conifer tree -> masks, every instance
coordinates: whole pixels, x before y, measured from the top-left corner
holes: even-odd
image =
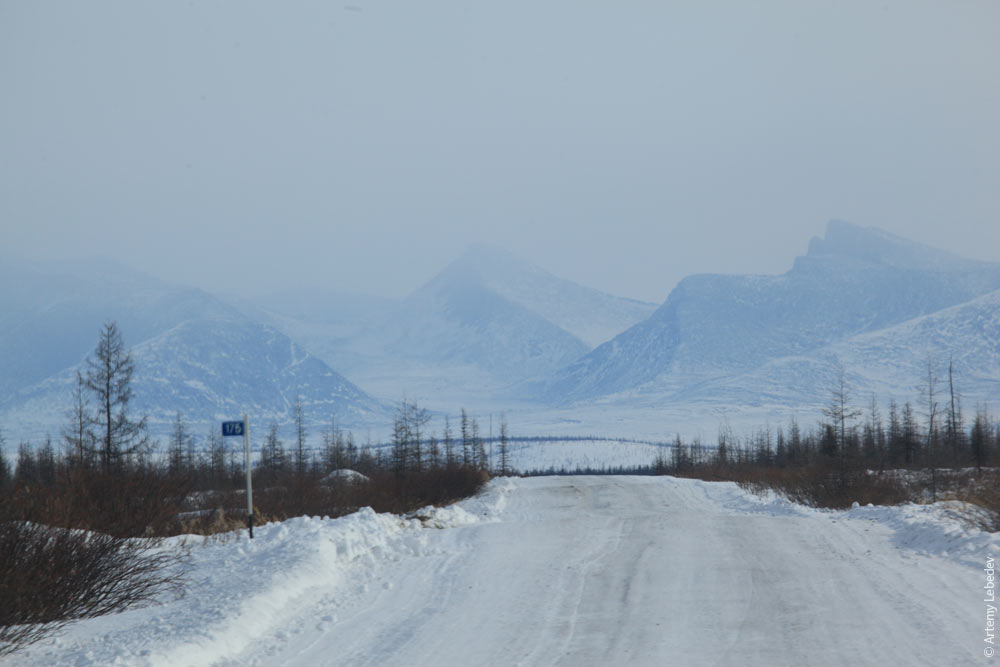
[[[509,441],[508,428],[505,415],[501,415],[499,439],[500,475],[505,476],[510,473],[509,446]]]
[[[296,431],[296,444],[294,464],[294,469],[296,477],[301,477],[305,474],[307,466],[307,457],[305,445],[306,441],[307,433],[304,421],[304,412],[301,397],[297,395],[295,399],[294,408],[294,419]]]
[[[117,324],[113,320],[103,325],[93,358],[88,357],[84,386],[95,396],[96,412],[93,419],[99,433],[98,452],[102,468],[108,474],[120,467],[126,459],[136,454],[149,443],[146,427],[147,420],[145,416],[136,421],[129,414],[129,403],[132,397],[131,383],[135,369],[130,353],[126,351]]]

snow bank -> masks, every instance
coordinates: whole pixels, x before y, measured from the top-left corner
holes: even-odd
[[[983,567],[983,554],[1000,554],[1000,534],[987,532],[974,527],[968,519],[977,510],[972,505],[956,501],[945,501],[931,504],[921,505],[910,503],[898,506],[874,506],[856,507],[841,513],[847,517],[878,522],[894,529],[894,543],[901,548],[923,555],[942,556],[978,569]]]
[[[343,468],[334,470],[327,474],[322,481],[326,483],[336,483],[340,482],[353,483],[362,483],[371,481],[369,477],[357,471],[350,469]]]
[[[987,555],[1000,556],[1000,535],[982,532],[959,518],[964,507],[954,503],[826,510],[800,506],[772,493],[757,496],[729,483],[660,477],[493,479],[481,495],[445,508],[424,508],[404,517],[365,510],[339,519],[304,517],[260,527],[251,542],[242,534],[214,539],[190,538],[189,589],[184,599],[165,599],[156,606],[74,623],[64,633],[8,658],[13,665],[162,665],[323,663],[333,647],[391,664],[474,664],[484,645],[508,652],[512,636],[525,641],[524,664],[552,664],[572,642],[581,655],[596,656],[589,641],[602,635],[582,629],[602,613],[643,630],[621,646],[660,651],[662,636],[650,641],[644,618],[695,619],[694,630],[667,635],[684,659],[718,647],[720,630],[704,619],[732,624],[720,636],[741,649],[718,663],[775,664],[769,642],[735,642],[735,631],[764,613],[808,622],[784,626],[843,649],[830,663],[845,663],[859,631],[866,651],[879,647],[869,619],[856,626],[859,603],[887,625],[891,641],[907,647],[924,635],[952,642],[928,654],[932,665],[958,645],[976,647],[982,571]],[[651,576],[653,595],[609,595],[597,586],[587,608],[579,606],[597,566],[607,575],[591,580],[632,582]],[[849,594],[831,595],[826,577],[816,577],[811,563],[820,563]],[[901,599],[915,606],[914,616],[890,620]],[[835,634],[810,633],[820,611]],[[717,605],[724,597],[765,606],[749,615],[742,604]],[[928,628],[911,627],[914,619],[930,618]],[[180,548],[184,537],[167,541],[167,548]],[[567,617],[582,625],[575,635]],[[657,554],[655,568],[644,554]],[[729,571],[734,577],[702,575]],[[803,642],[793,637],[789,651]]]
[[[209,538],[190,536],[167,539],[165,548],[191,548],[186,595],[181,599],[166,599],[156,606],[74,623],[58,636],[12,656],[12,664],[137,665],[177,665],[210,664],[242,651],[254,640],[288,623],[290,611],[313,597],[356,596],[368,590],[386,563],[430,553],[427,536],[428,528],[445,528],[483,521],[496,521],[514,484],[505,478],[491,481],[482,494],[447,508],[426,508],[409,517],[377,513],[368,507],[343,518],[301,517],[257,527],[253,541],[245,533]]]
[[[940,556],[980,570],[983,566],[983,554],[1000,554],[1000,533],[991,533],[977,528],[970,519],[976,515],[977,507],[958,501],[944,501],[926,504],[909,503],[896,506],[856,505],[848,510],[835,510],[810,507],[795,503],[771,491],[758,495],[741,489],[737,484],[729,482],[705,482],[698,480],[675,480],[682,483],[681,489],[689,498],[700,497],[707,503],[719,504],[734,513],[759,514],[779,516],[820,518],[829,521],[854,521],[880,525],[891,532],[892,543],[904,552],[928,556]]]

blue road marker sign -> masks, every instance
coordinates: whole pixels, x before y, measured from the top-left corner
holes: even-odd
[[[244,430],[245,426],[243,421],[229,421],[225,422],[222,422],[222,433],[223,437],[232,436],[244,436],[245,431]]]

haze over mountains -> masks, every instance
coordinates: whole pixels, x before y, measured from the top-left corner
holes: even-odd
[[[598,404],[623,408],[712,405],[724,409],[750,406],[815,407],[827,401],[832,380],[842,368],[856,392],[911,398],[926,379],[928,362],[942,376],[951,358],[966,402],[975,403],[1000,394],[1000,264],[967,260],[877,230],[834,221],[785,274],[774,276],[693,275],[681,281],[660,306],[606,294],[557,277],[502,250],[474,246],[401,302],[311,286],[300,293],[225,300],[196,289],[176,287],[106,261],[49,267],[5,258],[0,264],[0,425],[10,434],[59,433],[78,366],[92,350],[102,322],[116,319],[137,362],[135,407],[165,428],[178,410],[196,424],[250,411],[256,420],[287,423],[295,396],[301,396],[311,424],[328,423],[334,415],[345,426],[358,428],[390,423],[392,404],[408,394],[432,409],[453,409],[465,399],[491,410],[532,409],[544,415],[533,423],[571,419]]]
[[[1000,396],[1000,289],[973,300],[873,332],[860,334],[820,348],[808,354],[787,356],[772,360],[749,372],[715,378],[688,389],[687,400],[718,403],[739,400],[750,406],[766,402],[791,404],[793,397],[820,402],[828,399],[832,384],[840,369],[844,370],[857,403],[864,403],[872,393],[882,398],[913,399],[923,391],[928,379],[928,362],[938,382],[939,396],[947,394],[947,368],[952,361],[956,385],[969,411]]]
[[[116,320],[136,362],[133,410],[149,414],[154,433],[164,431],[178,411],[195,424],[251,412],[257,420],[288,422],[297,396],[318,422],[338,415],[359,424],[383,420],[389,407],[362,391],[275,328],[246,317],[238,309],[201,290],[172,286],[114,263],[104,261],[55,267],[4,260],[0,302],[6,306],[0,316],[0,375],[3,379],[0,408],[4,430],[36,436],[46,431],[54,435],[66,420],[77,370],[85,372],[84,359],[92,353],[102,323]]]
[[[780,276],[693,275],[681,281],[656,313],[557,373],[542,386],[541,395],[548,401],[572,401],[637,390],[677,401],[708,397],[735,403],[760,400],[757,383],[777,384],[773,399],[816,398],[828,392],[830,377],[810,372],[793,385],[780,378],[794,363],[773,364],[782,358],[797,359],[839,342],[840,346],[823,357],[829,363],[832,354],[848,372],[854,370],[851,339],[961,304],[1000,289],[1000,264],[966,260],[872,229],[832,220],[823,239],[812,239],[807,254],[796,259],[791,270]],[[988,344],[993,301],[988,299],[971,308],[985,310],[980,328],[960,327],[966,336],[964,340],[934,338],[925,326],[920,336],[910,336],[909,359],[917,349],[944,363],[959,345],[971,351]],[[864,340],[870,355],[898,358],[912,385],[920,382],[920,365],[912,368],[900,358],[901,350],[874,352],[877,340],[890,345],[894,336]],[[730,378],[755,371],[757,380],[744,391],[713,393],[710,387],[724,388]],[[968,311],[942,312],[934,327],[954,329]]]
[[[333,366],[365,386],[377,387],[382,393],[397,400],[407,393],[439,395],[453,386],[466,403],[527,378],[542,377],[579,358],[597,345],[650,315],[657,305],[615,296],[562,279],[499,248],[472,246],[429,281],[399,302],[371,299],[364,308],[357,298],[341,294],[315,295],[315,303],[320,304],[311,315],[296,304],[269,303],[264,307],[272,323]],[[350,322],[325,314],[342,304],[357,314]]]
[[[493,373],[512,379],[543,375],[574,361],[598,344],[647,316],[655,309],[654,305],[613,296],[558,278],[531,264],[502,251],[478,246],[472,248],[404,301],[393,319],[390,348],[404,357],[415,357],[429,361],[462,362],[476,364]]]
[[[8,401],[12,392],[44,379],[77,363],[94,348],[99,327],[108,319],[116,320],[130,343],[144,340],[190,319],[238,316],[236,310],[201,290],[176,287],[111,261],[84,261],[49,265],[4,257],[0,263],[0,398],[0,406]]]

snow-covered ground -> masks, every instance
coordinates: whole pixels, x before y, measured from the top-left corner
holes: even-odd
[[[495,479],[481,496],[409,519],[363,511],[342,519],[301,518],[261,527],[252,542],[245,535],[224,540],[192,539],[189,594],[155,606],[73,624],[60,635],[10,657],[11,665],[193,664],[392,665],[688,665],[948,665],[983,664],[987,622],[987,559],[1000,557],[1000,537],[963,526],[950,505],[855,508],[849,511],[813,510],[772,497],[757,498],[731,484],[658,477],[606,477]]]

